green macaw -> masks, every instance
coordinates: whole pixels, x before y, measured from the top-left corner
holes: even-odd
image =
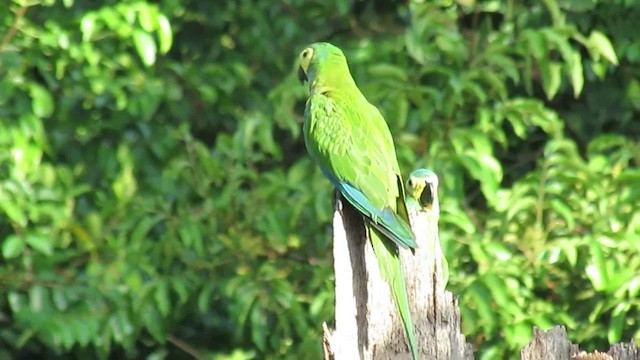
[[[409,212],[413,214],[425,214],[427,221],[433,221],[437,224],[439,217],[440,210],[439,206],[438,193],[439,180],[437,174],[429,169],[422,168],[413,171],[409,176],[406,183],[407,193],[406,198],[406,202]],[[448,263],[443,254],[442,259],[442,269],[444,284],[446,286],[449,276]]]
[[[299,55],[300,67],[298,73],[301,82],[309,81],[310,91],[305,110],[304,135],[307,150],[326,176],[348,201],[364,216],[368,234],[384,280],[388,282],[402,322],[413,359],[418,359],[418,351],[410,311],[404,276],[399,256],[399,247],[414,249],[417,245],[410,225],[405,201],[403,182],[397,161],[393,140],[387,124],[378,109],[367,101],[356,85],[350,73],[345,56],[340,49],[328,43],[313,43],[303,50]]]

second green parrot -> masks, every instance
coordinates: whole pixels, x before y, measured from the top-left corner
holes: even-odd
[[[434,214],[434,215],[439,216],[439,209],[438,192],[439,181],[436,173],[429,169],[422,168],[413,171],[409,176],[407,180],[407,195],[406,202],[408,207],[413,207],[422,211]]]
[[[436,225],[430,229],[437,229],[437,225],[440,213],[438,194],[439,179],[436,173],[429,169],[422,168],[413,171],[409,176],[406,183],[407,194],[406,197],[406,202],[409,212],[413,214],[424,214],[426,221]],[[446,286],[449,275],[448,263],[443,254],[441,260],[442,265],[443,285]],[[436,233],[434,241],[437,243],[438,249],[437,253],[442,253],[440,247],[438,234]]]
[[[310,91],[305,110],[304,136],[307,149],[313,159],[346,200],[354,206],[365,218],[368,233],[383,279],[388,282],[404,328],[413,359],[418,359],[418,349],[411,317],[405,282],[399,255],[399,247],[414,249],[416,245],[415,237],[410,226],[405,201],[404,186],[397,160],[393,140],[387,124],[378,109],[367,101],[356,85],[350,73],[345,56],[340,49],[328,43],[313,43],[303,50],[299,55],[300,66],[298,74],[301,80],[310,82]]]

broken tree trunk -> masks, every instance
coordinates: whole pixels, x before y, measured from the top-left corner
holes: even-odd
[[[587,353],[579,349],[578,345],[572,344],[567,338],[567,333],[564,326],[556,326],[548,331],[542,331],[534,327],[533,339],[521,352],[521,359],[524,360],[636,360],[640,359],[640,349],[632,342],[628,344],[621,343],[612,345],[607,353],[603,353],[596,351],[592,353]]]
[[[335,329],[331,330],[323,323],[324,339],[323,343],[325,359],[345,360],[360,359],[411,359],[401,323],[387,283],[381,279],[377,261],[370,243],[367,239],[362,216],[338,195],[335,200],[333,227],[334,232],[333,247],[335,278]],[[438,213],[410,214],[412,228],[416,235],[419,247],[413,256],[409,250],[401,250],[401,254],[413,321],[419,345],[420,358],[430,360],[466,360],[473,359],[472,349],[460,332],[460,319],[458,303],[451,293],[444,290],[446,284],[445,267],[438,237]],[[608,353],[585,353],[567,339],[567,334],[564,326],[557,326],[547,332],[534,328],[533,339],[521,352],[521,360],[640,360],[640,349],[633,343],[612,345]]]
[[[334,234],[333,247],[335,278],[335,329],[330,331],[324,323],[324,350],[326,359],[411,359],[401,323],[387,283],[381,278],[377,261],[370,243],[367,239],[362,216],[338,195],[335,202],[333,226]],[[414,255],[408,250],[401,250],[409,300],[421,358],[426,359],[473,359],[471,347],[460,332],[460,317],[457,301],[452,294],[444,290],[445,284],[442,260],[442,253],[438,239],[437,214],[411,214],[411,221],[419,246]]]

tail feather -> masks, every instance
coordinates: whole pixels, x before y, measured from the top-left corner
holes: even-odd
[[[393,298],[400,316],[412,356],[414,360],[418,360],[418,348],[410,312],[409,303],[402,266],[400,260],[398,247],[394,243],[389,240],[385,239],[384,235],[375,228],[369,226],[368,229],[370,239],[372,243],[375,255],[378,261],[382,278],[389,284]]]

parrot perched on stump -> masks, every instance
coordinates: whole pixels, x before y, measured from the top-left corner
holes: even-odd
[[[439,204],[437,191],[439,183],[438,177],[436,173],[429,169],[422,168],[413,171],[409,176],[407,180],[407,196],[406,200],[407,206],[427,212],[432,212],[434,215],[439,216]]]
[[[310,91],[305,110],[304,134],[305,144],[310,155],[326,176],[348,202],[354,206],[364,217],[368,235],[380,268],[381,276],[389,285],[403,325],[413,359],[418,359],[418,350],[409,308],[409,304],[402,267],[399,256],[399,247],[413,249],[417,247],[415,236],[410,226],[405,200],[404,185],[399,169],[392,137],[387,124],[378,109],[367,101],[351,76],[345,56],[340,49],[328,43],[313,43],[299,54],[300,67],[298,73],[301,82],[309,81]]]
[[[406,183],[406,202],[409,212],[413,214],[418,214],[422,213],[426,215],[427,221],[432,221],[437,224],[440,212],[438,194],[439,179],[436,173],[429,169],[422,168],[413,171],[409,176]],[[447,285],[449,274],[448,263],[444,255],[441,257],[443,280],[443,285]],[[440,241],[437,237],[435,241]]]

